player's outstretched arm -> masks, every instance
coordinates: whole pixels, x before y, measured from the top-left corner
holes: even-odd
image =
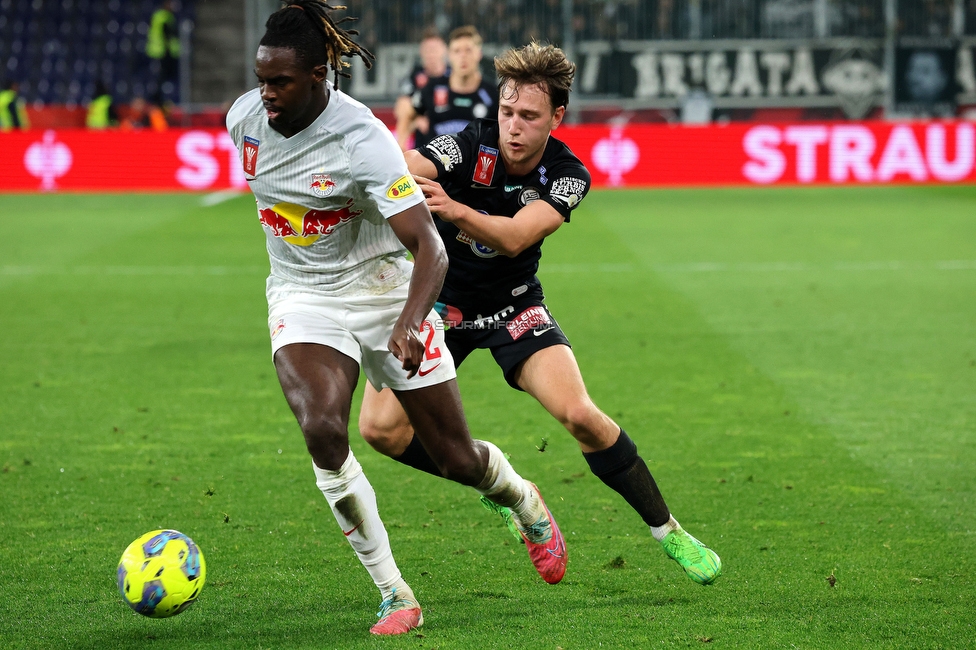
[[[412,175],[432,179],[436,179],[438,175],[438,170],[434,163],[425,157],[416,150],[410,150],[405,152],[405,157],[409,171]]]
[[[438,234],[429,211],[424,203],[420,203],[389,218],[388,222],[398,238],[414,257],[414,266],[405,306],[394,328],[388,347],[400,361],[411,377],[417,372],[423,359],[424,345],[420,336],[420,327],[430,311],[441,289],[448,267],[448,258],[442,240]]]
[[[548,203],[542,200],[535,201],[521,209],[511,218],[484,214],[450,198],[439,183],[415,173],[415,179],[424,195],[430,211],[442,219],[453,223],[464,232],[480,243],[495,249],[509,257],[514,257],[559,228],[565,218]]]

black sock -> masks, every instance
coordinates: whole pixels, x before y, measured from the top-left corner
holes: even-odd
[[[417,436],[414,435],[404,452],[400,456],[392,458],[396,461],[411,467],[438,477],[443,476]]]
[[[648,526],[661,526],[669,520],[670,512],[656,484],[643,459],[638,455],[636,445],[621,428],[619,439],[611,446],[604,450],[583,454],[592,472],[608,486],[620,494],[641,517]]]

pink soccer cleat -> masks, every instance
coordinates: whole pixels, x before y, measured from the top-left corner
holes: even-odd
[[[392,595],[381,603],[380,610],[376,615],[381,618],[375,625],[371,627],[370,632],[375,635],[397,635],[404,634],[423,625],[423,615],[421,609],[417,603],[411,599],[398,597],[394,588]]]
[[[541,496],[536,485],[528,483],[536,493],[545,511],[545,515],[540,517],[535,523],[527,527],[523,527],[520,523],[516,522],[519,531],[525,541],[530,558],[541,577],[549,584],[555,584],[561,581],[565,573],[567,562],[567,552],[565,542],[556,522]]]

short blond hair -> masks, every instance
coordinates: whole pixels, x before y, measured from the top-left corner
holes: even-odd
[[[499,83],[500,93],[510,82],[515,90],[523,86],[539,84],[549,96],[553,109],[568,106],[570,90],[575,76],[576,65],[569,60],[561,49],[550,44],[546,46],[534,41],[523,47],[510,49],[494,59],[495,68]]]
[[[448,44],[460,38],[472,38],[476,45],[481,46],[483,42],[480,34],[476,28],[472,25],[464,25],[466,26],[457,27],[449,33]]]

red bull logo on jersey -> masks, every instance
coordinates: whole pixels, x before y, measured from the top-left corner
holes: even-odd
[[[312,180],[310,185],[310,189],[316,197],[323,198],[330,196],[337,185],[332,179],[330,174],[312,174]]]
[[[284,319],[279,319],[274,325],[271,329],[271,337],[272,341],[276,339],[279,334],[286,328],[286,324]]]
[[[270,229],[273,236],[280,238],[289,237],[293,237],[297,235],[289,220],[285,217],[279,214],[273,209],[269,208],[259,209],[259,221],[266,227]]]
[[[362,214],[362,210],[354,210],[354,200],[349,199],[344,207],[334,210],[310,209],[306,207],[288,203],[277,204],[272,208],[259,209],[259,219],[263,226],[267,228],[274,237],[280,238],[289,243],[300,246],[309,246],[316,242],[320,237],[332,234],[336,228]]]
[[[484,145],[480,145],[477,163],[473,175],[472,180],[476,183],[487,186],[491,185],[499,151],[498,150]]]

